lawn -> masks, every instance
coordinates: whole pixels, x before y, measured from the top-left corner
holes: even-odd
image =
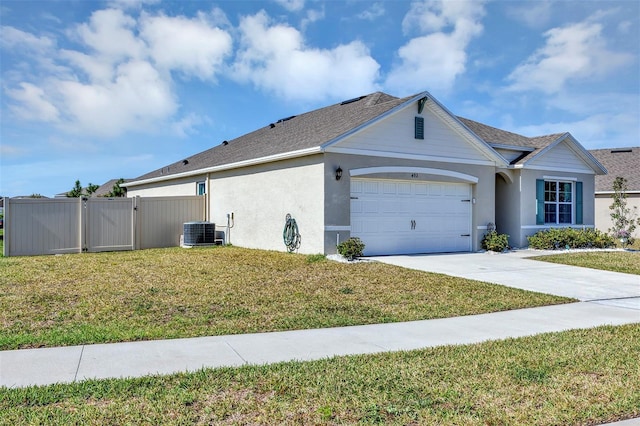
[[[269,425],[294,424],[361,424],[572,425],[596,424],[640,416],[640,324],[613,327],[609,326],[471,345],[442,347],[417,351],[343,357],[305,363],[291,362],[266,366],[250,366],[234,369],[203,370],[195,373],[130,379],[91,381],[73,384],[10,390],[0,388],[0,422],[8,425],[37,424],[260,424]]]
[[[555,263],[584,267],[596,269],[640,275],[640,251],[595,251],[593,252],[584,252],[564,253],[552,255],[531,257],[531,259]]]
[[[328,261],[321,256],[310,256],[228,247],[184,249],[177,248],[90,254],[0,258],[0,349],[8,349],[245,333],[393,322],[459,316],[567,302],[571,299],[534,293],[476,281],[410,270],[374,262],[344,264]]]

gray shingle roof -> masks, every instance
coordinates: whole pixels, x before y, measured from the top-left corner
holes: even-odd
[[[318,147],[343,135],[375,119],[416,96],[399,98],[380,92],[370,94],[298,115],[279,120],[271,124],[207,150],[181,160],[133,179],[139,181],[191,172],[196,173],[200,170],[297,151]],[[506,145],[525,148],[522,156],[515,160],[511,164],[522,164],[567,133],[562,133],[531,138],[492,127],[466,118],[457,117],[465,126],[489,145]]]
[[[523,164],[536,155],[542,150],[567,133],[560,133],[534,137],[528,137],[496,128],[468,119],[461,117],[457,118],[473,132],[490,145],[508,145],[516,147],[531,148],[534,150],[518,158],[511,163],[512,165],[519,164]]]
[[[278,121],[247,134],[192,156],[138,177],[135,181],[195,171],[206,168],[218,166],[316,147],[334,139],[375,118],[412,98],[413,97],[397,98],[381,92],[376,92],[371,94]]]
[[[596,176],[596,192],[608,192],[612,191],[614,179],[619,176],[627,179],[628,190],[636,192],[640,191],[640,147],[628,147],[626,148],[612,148],[591,150],[589,151],[608,171],[608,175]]]

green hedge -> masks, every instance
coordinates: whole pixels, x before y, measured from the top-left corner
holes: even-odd
[[[613,247],[615,243],[614,239],[610,236],[598,230],[590,228],[581,229],[567,228],[551,228],[549,229],[540,231],[533,235],[528,237],[529,247],[536,249],[562,249],[585,248],[604,248]]]

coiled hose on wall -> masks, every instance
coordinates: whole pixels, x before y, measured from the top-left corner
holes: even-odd
[[[290,214],[286,214],[286,221],[283,232],[283,241],[289,252],[293,252],[297,250],[300,246],[301,242],[301,237],[299,233],[298,228],[296,221],[292,218]]]

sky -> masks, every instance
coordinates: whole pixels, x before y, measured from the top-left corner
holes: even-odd
[[[0,196],[53,195],[71,190],[76,180],[99,185],[114,178],[133,178],[242,135],[280,119],[377,91],[400,97],[428,91],[454,114],[530,137],[568,131],[587,149],[640,145],[640,2],[635,0],[549,1],[415,0],[374,1],[356,0],[172,1],[147,0],[1,0],[0,5]]]

